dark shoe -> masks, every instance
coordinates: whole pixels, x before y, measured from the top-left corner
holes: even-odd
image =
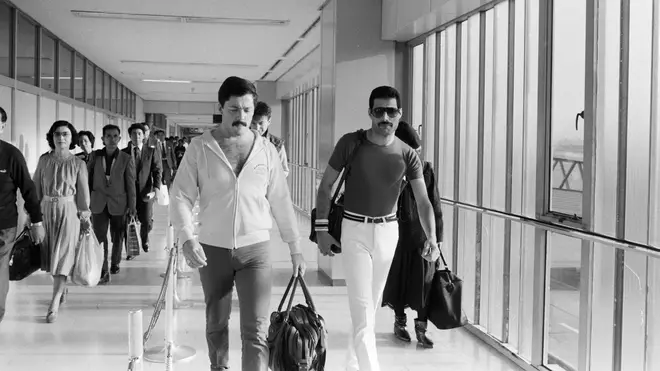
[[[121,271],[120,270],[119,266],[112,266],[111,269],[111,274],[117,274]]]
[[[409,333],[406,329],[407,322],[407,318],[405,315],[401,317],[395,315],[394,329],[394,333],[397,338],[405,342],[411,342],[411,338]]]
[[[149,244],[147,243],[148,244],[143,244],[143,250],[145,253],[149,252]]]
[[[101,285],[108,284],[110,281],[110,275],[107,271],[103,271],[105,272],[102,272],[100,282],[99,280],[99,285]]]
[[[126,260],[129,261],[133,260],[135,257],[136,256],[127,256]]]
[[[424,348],[433,348],[434,344],[432,340],[426,336],[426,334],[428,323],[427,321],[423,321],[415,320],[415,331],[418,343]]]

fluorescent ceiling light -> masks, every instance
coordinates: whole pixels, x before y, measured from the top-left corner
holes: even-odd
[[[75,16],[83,18],[95,18],[114,19],[138,21],[150,21],[165,22],[186,23],[209,24],[227,24],[244,25],[267,26],[284,26],[289,24],[290,20],[266,19],[242,18],[212,17],[186,16],[149,14],[109,12],[76,10],[71,10],[71,13]]]
[[[56,78],[49,76],[42,76],[41,79],[44,80],[53,80]],[[70,77],[59,77],[60,80],[69,80],[72,78]],[[83,78],[81,77],[75,77],[74,80],[83,80]]]
[[[190,84],[191,82],[192,81],[184,80],[177,80],[157,79],[144,79],[141,81],[145,82],[149,82],[168,83],[173,83]]]
[[[180,66],[185,66],[208,67],[230,67],[251,68],[255,68],[260,66],[256,64],[247,64],[225,63],[217,63],[195,62],[188,62],[166,61],[159,61],[137,60],[121,60],[120,62],[123,64],[144,64],[157,65]]]

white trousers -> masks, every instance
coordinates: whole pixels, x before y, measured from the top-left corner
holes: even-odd
[[[380,371],[376,347],[375,326],[375,316],[380,303],[398,240],[398,223],[394,222],[375,224],[363,223],[344,219],[342,225],[342,235],[341,240],[343,261],[352,325],[352,330],[349,334],[348,353],[346,371]]]

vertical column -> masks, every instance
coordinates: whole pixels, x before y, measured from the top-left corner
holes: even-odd
[[[317,181],[321,178],[336,142],[345,134],[361,128],[368,128],[370,124],[368,117],[368,98],[372,89],[381,85],[389,85],[398,88],[402,92],[402,84],[407,82],[400,79],[402,66],[400,55],[406,48],[397,47],[395,42],[382,40],[382,2],[378,0],[362,0],[358,2],[349,0],[330,0],[322,10],[321,21],[321,71],[320,94],[320,123],[317,131],[319,172]],[[319,254],[319,271],[334,284],[343,284],[344,275],[340,259],[325,257]]]
[[[283,138],[282,134],[284,131],[282,126],[286,124],[282,119],[282,105],[281,100],[278,99],[277,94],[277,82],[273,81],[257,81],[255,85],[256,85],[259,97],[259,101],[262,101],[266,103],[271,107],[272,113],[271,120],[272,124],[269,128],[269,133],[281,138]]]

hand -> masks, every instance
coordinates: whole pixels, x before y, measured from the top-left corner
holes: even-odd
[[[187,241],[183,244],[182,252],[185,259],[187,263],[191,268],[195,269],[203,267],[207,265],[207,259],[203,250],[202,246],[194,238]]]
[[[91,224],[90,219],[87,217],[81,217],[80,219],[81,225],[80,225],[81,231],[85,232],[90,230]]]
[[[34,225],[30,227],[30,234],[32,241],[36,244],[40,244],[44,239],[45,233],[43,225],[39,224],[41,225]]]
[[[303,276],[306,270],[306,263],[305,261],[302,253],[293,253],[295,254],[291,254],[291,258],[293,270],[293,275],[296,276],[300,275]]]
[[[128,216],[131,217],[137,217],[137,212],[135,208],[129,208],[128,212]]]
[[[331,247],[334,245],[341,247],[341,245],[329,232],[323,231],[319,231],[317,234],[317,241],[318,247],[321,252],[324,256],[334,256],[335,254],[331,251]]]
[[[440,256],[440,253],[439,248],[436,242],[432,240],[427,240],[424,247],[422,251],[422,257],[426,260],[430,262],[434,262],[437,261]]]

